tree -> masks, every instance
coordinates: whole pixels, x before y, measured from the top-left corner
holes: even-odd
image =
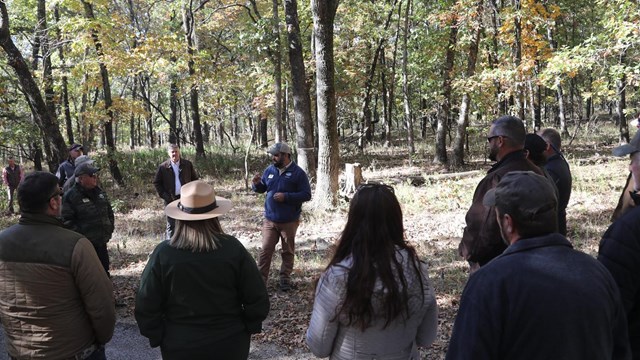
[[[50,171],[55,171],[67,152],[66,146],[55,119],[49,112],[38,86],[34,80],[28,65],[25,61],[21,53],[13,42],[11,35],[9,24],[9,17],[5,0],[0,0],[0,44],[7,56],[7,62],[14,70],[19,81],[36,123],[41,131],[45,134],[50,146],[50,153],[47,154]]]
[[[454,142],[454,150],[453,165],[460,166],[464,164],[464,146],[467,132],[469,111],[471,100],[471,96],[466,86],[463,92],[457,124],[456,135]],[[477,0],[476,10],[471,19],[473,31],[473,37],[469,46],[467,62],[467,67],[465,75],[469,80],[475,73],[479,44],[483,26],[482,27],[483,4],[484,0]]]
[[[311,105],[309,89],[306,80],[306,75],[297,9],[297,0],[285,0],[284,3],[288,37],[289,60],[291,69],[291,77],[293,85],[293,97],[294,115],[296,127],[296,139],[298,158],[298,165],[307,173],[310,178],[314,178],[316,169],[316,160],[313,135],[313,125],[311,113]]]
[[[112,108],[112,98],[110,81],[107,67],[102,59],[104,55],[102,45],[99,38],[97,28],[91,29],[91,37],[93,41],[97,55],[100,59],[99,64],[105,108],[107,118],[104,124],[104,135],[106,139],[107,151],[107,156],[110,170],[114,179],[120,186],[124,186],[124,180],[118,166],[115,156],[116,148],[113,133],[113,126],[114,116]],[[95,16],[92,4],[86,1],[81,0],[84,7],[86,18],[91,21],[95,21]]]
[[[333,27],[339,0],[312,0],[311,5],[314,27],[314,37],[316,68],[317,105],[318,121],[318,141],[319,145],[317,179],[316,191],[314,201],[317,207],[326,209],[335,206],[337,200],[338,182],[339,142],[338,144],[335,86],[334,81],[335,71],[333,45]]]

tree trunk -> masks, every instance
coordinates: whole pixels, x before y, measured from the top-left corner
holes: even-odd
[[[362,149],[364,140],[368,143],[371,143],[372,139],[372,112],[370,107],[371,103],[371,96],[373,84],[377,67],[377,63],[383,51],[386,39],[383,35],[377,42],[376,48],[371,59],[371,64],[368,71],[364,89],[364,95],[361,114],[361,131],[359,144]],[[384,32],[387,31],[391,23],[393,13],[398,0],[394,0],[384,25]]]
[[[520,15],[521,7],[520,0],[513,0],[513,6],[516,12],[514,19],[514,41],[512,49],[515,68],[515,94],[514,99],[518,116],[525,124],[525,111],[523,98],[524,90],[522,84],[523,76],[520,72],[520,66],[522,62],[522,27]]]
[[[413,119],[410,107],[410,85],[408,79],[408,48],[409,24],[409,20],[411,5],[411,0],[407,0],[407,5],[405,9],[404,23],[403,44],[402,74],[403,88],[404,119],[407,130],[407,139],[409,150],[410,158],[415,152],[413,124]]]
[[[107,119],[104,124],[104,130],[107,149],[107,157],[111,173],[113,178],[120,186],[124,186],[124,180],[118,166],[115,156],[116,148],[114,140],[113,131],[114,114],[111,108],[112,104],[111,90],[108,70],[103,60],[103,52],[101,43],[96,30],[92,30],[91,35],[99,60],[100,73],[102,80],[102,87],[105,104],[105,108],[107,115]],[[95,17],[92,5],[84,0],[81,0],[84,6],[85,14],[88,20],[95,21]]]
[[[450,34],[446,52],[445,62],[443,72],[443,81],[442,92],[443,98],[441,106],[441,111],[438,117],[436,137],[435,156],[434,163],[438,163],[443,164],[447,163],[446,138],[448,130],[448,122],[451,115],[452,74],[456,52],[455,48],[457,41],[458,24],[456,18],[450,26]]]
[[[315,47],[318,126],[318,139],[319,145],[317,179],[316,191],[314,201],[317,207],[321,209],[333,208],[337,202],[339,166],[339,145],[338,141],[335,87],[334,77],[335,71],[333,49],[333,26],[339,0],[312,0],[311,5],[314,27],[314,43]]]
[[[626,101],[626,74],[623,73],[616,83],[618,96],[617,108],[617,112],[619,124],[619,138],[620,142],[629,142],[629,134],[628,125],[625,117]],[[619,58],[619,64],[624,67],[626,60],[626,55],[624,51],[623,51]]]
[[[54,172],[61,161],[67,152],[66,146],[55,119],[49,112],[38,87],[32,76],[30,69],[19,50],[12,41],[9,24],[8,12],[4,1],[0,1],[0,46],[5,51],[7,64],[13,68],[17,76],[30,108],[37,126],[47,137],[48,143],[50,150],[50,154],[47,154],[48,158],[49,170]]]
[[[273,15],[272,22],[272,29],[274,44],[271,57],[274,65],[274,94],[275,96],[274,117],[276,129],[275,138],[275,142],[281,142],[283,138],[282,100],[282,61],[281,46],[279,22],[278,0],[272,0]]]
[[[468,117],[471,100],[470,94],[468,92],[464,92],[461,103],[456,132],[456,136],[454,142],[454,155],[453,162],[455,166],[462,166],[464,163],[464,147],[467,133],[468,121]],[[474,28],[474,36],[472,42],[470,43],[466,73],[465,75],[467,80],[475,74],[480,37],[482,30],[483,0],[478,0],[476,6],[476,14],[475,18],[479,20],[473,24]]]
[[[180,145],[180,138],[179,134],[180,130],[177,125],[178,111],[178,101],[179,103],[178,95],[177,74],[171,74],[170,93],[170,97],[169,95],[170,103],[169,132],[169,136],[168,140],[170,144]],[[171,59],[175,62],[176,58]]]
[[[61,65],[62,72],[61,81],[61,88],[62,104],[65,121],[67,135],[69,144],[75,143],[74,137],[72,120],[70,112],[68,89],[68,84],[67,67],[65,57],[65,47],[62,43],[62,37],[60,33],[60,24],[59,5],[57,2],[54,7],[54,16],[56,23],[57,40],[59,44],[58,47],[58,53]]]
[[[310,178],[315,178],[316,168],[316,154],[314,146],[314,132],[313,121],[311,113],[311,105],[309,88],[306,82],[306,75],[302,44],[300,36],[300,32],[297,8],[297,0],[284,0],[285,14],[285,19],[287,27],[288,39],[289,59],[291,70],[291,75],[293,90],[293,101],[295,125],[296,129],[297,163],[307,173]]]
[[[188,70],[191,82],[190,95],[190,102],[189,106],[191,113],[191,118],[193,126],[193,130],[196,146],[196,158],[204,158],[205,154],[199,110],[199,94],[195,69],[194,58],[194,48],[197,49],[197,40],[195,30],[195,21],[193,12],[190,1],[186,1],[183,11],[183,22],[185,34],[185,39],[187,43],[188,63]]]

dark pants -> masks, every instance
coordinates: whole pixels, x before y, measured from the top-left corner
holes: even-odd
[[[174,233],[175,227],[175,219],[171,218],[167,216],[166,219],[167,222],[166,227],[166,240],[170,240]],[[180,195],[177,195],[174,200],[180,199]],[[165,202],[165,207],[171,202]]]
[[[109,255],[108,253],[107,246],[108,245],[104,244],[99,246],[94,245],[97,254],[100,261],[108,276],[110,277],[109,269],[110,265]]]
[[[161,352],[163,360],[208,360],[213,359],[236,360],[247,360],[250,346],[250,335],[246,332],[242,332],[211,344],[194,348],[169,351],[165,349],[161,348]]]

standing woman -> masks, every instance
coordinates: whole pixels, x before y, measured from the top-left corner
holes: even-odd
[[[200,180],[184,184],[181,189],[181,198],[168,204],[165,210],[166,215],[176,220],[176,229],[171,239],[160,243],[151,255],[143,273],[136,299],[135,315],[141,334],[149,339],[151,347],[160,346],[163,359],[246,359],[249,353],[250,335],[261,331],[262,323],[269,311],[269,302],[266,288],[254,260],[237,239],[224,233],[217,217],[228,212],[232,206],[231,201],[215,195],[214,188]]]
[[[331,260],[318,282],[310,325],[306,337],[308,346],[316,356],[334,359],[419,359],[417,346],[428,346],[434,341],[437,328],[437,304],[428,278],[427,265],[419,261],[414,249],[405,241],[401,207],[392,188],[386,185],[368,184],[359,188],[350,204],[347,223]]]

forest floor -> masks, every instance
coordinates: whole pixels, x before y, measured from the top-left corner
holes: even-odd
[[[475,187],[491,164],[482,160],[464,167],[462,176],[442,177],[432,176],[446,171],[430,164],[405,161],[401,157],[387,154],[370,154],[363,163],[363,175],[366,180],[382,181],[395,187],[395,192],[403,208],[406,236],[430,266],[430,278],[435,289],[439,310],[439,326],[437,339],[431,347],[421,350],[422,358],[444,359],[457,309],[459,298],[467,278],[467,264],[458,257],[457,249],[464,225],[464,216],[469,206]],[[277,290],[277,270],[280,264],[279,254],[275,255],[268,287],[271,303],[271,310],[262,333],[253,336],[250,359],[312,359],[304,340],[312,309],[314,283],[327,262],[329,254],[345,223],[348,204],[347,199],[343,199],[333,211],[316,211],[310,203],[305,204],[301,225],[298,231],[296,249],[296,264],[293,276],[294,290],[285,293]],[[600,238],[609,224],[609,219],[626,178],[628,159],[611,157],[609,148],[597,150],[575,148],[576,156],[568,155],[573,174],[573,193],[567,210],[568,216],[569,237],[575,247],[592,255],[596,254]],[[117,216],[116,232],[109,246],[112,254],[114,281],[117,299],[127,305],[119,309],[119,317],[125,321],[134,321],[132,315],[135,292],[148,255],[160,240],[164,229],[164,218],[160,202],[150,187],[140,190],[136,198],[117,190],[110,196],[126,200],[122,210]],[[260,226],[262,221],[263,197],[244,188],[244,179],[223,179],[204,178],[214,184],[218,195],[230,198],[234,203],[233,211],[221,218],[224,230],[240,239],[255,257],[260,246]]]
[[[344,158],[348,162],[358,160],[362,165],[364,179],[384,182],[393,186],[403,209],[406,237],[430,267],[430,279],[435,289],[439,312],[438,336],[432,347],[421,349],[422,359],[444,359],[457,309],[459,298],[467,278],[467,264],[458,257],[457,248],[465,224],[464,216],[470,204],[475,187],[491,164],[481,159],[459,169],[461,176],[437,176],[441,174],[454,172],[424,161],[410,161],[400,150],[392,148]],[[263,325],[263,332],[253,336],[250,359],[314,359],[304,341],[312,307],[314,283],[327,263],[329,254],[345,223],[348,206],[347,198],[342,198],[339,205],[331,211],[317,211],[310,202],[305,204],[296,243],[296,263],[293,276],[294,290],[285,293],[277,290],[277,271],[280,265],[280,256],[276,253],[268,286],[272,310]],[[137,187],[119,188],[110,184],[106,177],[102,180],[116,211],[116,229],[109,246],[112,262],[112,272],[117,301],[125,305],[118,308],[119,321],[134,323],[133,312],[135,293],[148,256],[163,237],[165,222],[161,201],[154,192],[150,179]],[[596,254],[600,238],[610,223],[609,219],[628,173],[628,159],[610,157],[612,144],[591,144],[586,146],[568,148],[567,155],[573,174],[573,193],[567,210],[569,237],[575,247],[592,255]],[[260,247],[260,232],[264,197],[247,189],[239,168],[224,179],[205,176],[204,180],[213,184],[219,196],[230,198],[235,205],[231,212],[220,218],[224,230],[238,238],[255,257]],[[16,220],[16,216],[0,220],[2,227]],[[264,162],[253,167],[264,168],[269,162],[265,156]],[[209,169],[198,169],[202,174],[215,173]]]

